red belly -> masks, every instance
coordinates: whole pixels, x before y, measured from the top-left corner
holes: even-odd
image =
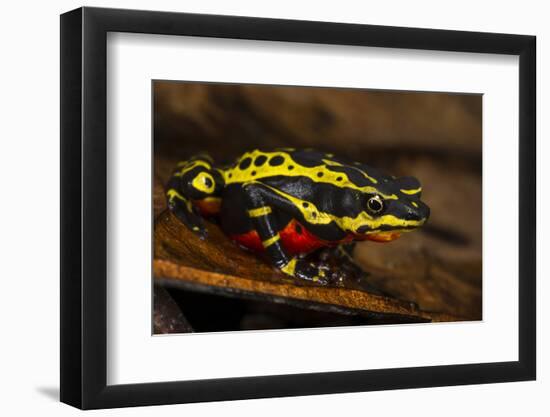
[[[296,221],[292,219],[283,230],[279,232],[282,244],[286,251],[291,255],[307,253],[323,247],[331,246],[337,243],[343,242],[330,242],[322,240],[312,234]],[[232,235],[231,239],[243,246],[257,252],[261,252],[265,249],[257,232],[254,230],[240,235]],[[351,240],[351,238],[345,241]]]

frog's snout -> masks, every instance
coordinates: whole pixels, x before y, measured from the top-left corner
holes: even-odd
[[[430,208],[424,203],[420,201],[415,201],[413,205],[409,206],[405,215],[405,220],[412,221],[419,221],[426,222],[430,215]]]

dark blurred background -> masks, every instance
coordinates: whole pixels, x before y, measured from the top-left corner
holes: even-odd
[[[155,191],[158,197],[176,162],[201,152],[207,152],[220,164],[230,163],[243,152],[254,148],[297,147],[311,147],[366,163],[393,175],[412,175],[418,177],[423,186],[423,200],[432,208],[429,223],[421,229],[388,244],[365,242],[357,245],[354,256],[363,269],[373,273],[373,284],[394,297],[415,302],[424,310],[451,314],[471,320],[481,319],[482,251],[482,95],[367,90],[353,89],[197,83],[154,81],[154,153]],[[162,198],[157,198],[157,214],[162,208]],[[189,298],[177,293],[175,299]]]

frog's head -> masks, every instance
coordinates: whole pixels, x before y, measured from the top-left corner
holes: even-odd
[[[401,233],[413,230],[423,225],[429,217],[430,213],[429,207],[421,201],[421,184],[415,177],[403,177],[399,178],[380,176],[373,190],[363,194],[361,201],[364,210],[363,223],[354,230],[364,239],[380,242],[386,242],[391,241],[399,237]]]

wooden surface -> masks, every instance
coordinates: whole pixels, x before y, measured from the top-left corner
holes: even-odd
[[[271,267],[267,262],[240,248],[226,238],[216,225],[209,224],[207,239],[201,240],[191,232],[169,212],[165,211],[158,217],[155,227],[154,265],[154,276],[166,284],[179,285],[196,284],[191,288],[207,290],[228,295],[249,295],[257,298],[262,296],[269,301],[280,301],[285,299],[300,301],[299,305],[307,307],[306,303],[313,303],[316,308],[352,313],[368,313],[394,316],[403,321],[451,321],[459,319],[449,315],[424,312],[409,302],[373,294],[353,288],[325,287],[309,285],[288,277]]]

